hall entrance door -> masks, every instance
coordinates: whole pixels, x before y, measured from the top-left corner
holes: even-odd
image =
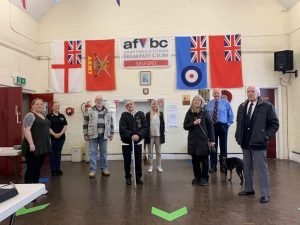
[[[261,94],[261,98],[266,101],[268,101],[273,104],[274,108],[275,106],[275,89],[260,88]],[[270,140],[270,142],[267,149],[267,157],[270,158],[276,158],[276,148],[277,150],[276,136],[273,136]],[[277,111],[276,108],[275,110]]]
[[[0,87],[0,147],[11,147],[14,145],[20,145],[22,141],[22,87]],[[10,157],[0,157],[0,175],[14,176],[15,172],[15,159]],[[18,163],[18,167],[19,175],[21,175],[22,167],[22,156],[17,156]]]
[[[51,112],[53,101],[53,93],[42,93],[38,94],[24,93],[22,87],[0,87],[0,147],[11,147],[14,145],[20,145],[22,142],[22,121],[25,114],[29,112],[31,108],[31,101],[35,98],[42,98],[45,103],[45,113]],[[7,157],[0,157],[0,175],[13,176],[15,171],[15,166],[14,161]],[[19,175],[21,175],[22,169],[22,157],[18,155],[18,167]]]

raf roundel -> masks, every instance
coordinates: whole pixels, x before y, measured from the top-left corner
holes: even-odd
[[[193,87],[194,86],[199,85],[202,79],[202,74],[200,69],[194,66],[188,66],[186,67],[185,67],[181,74],[181,76],[182,80],[185,85]]]

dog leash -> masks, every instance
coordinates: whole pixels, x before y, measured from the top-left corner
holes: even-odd
[[[200,122],[199,126],[204,135],[208,138],[208,142],[210,142],[209,139],[208,135],[207,135],[202,126]],[[209,147],[210,151],[215,152],[216,152],[216,150],[214,146],[209,145]]]

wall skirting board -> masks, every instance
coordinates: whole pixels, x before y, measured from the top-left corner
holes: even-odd
[[[191,159],[191,156],[187,154],[162,154],[162,159],[165,160],[182,160]],[[108,160],[123,160],[123,158],[122,154],[114,154],[110,155],[109,153],[108,158]],[[65,154],[64,156],[63,154],[61,160],[64,161],[72,161],[72,155],[70,154]],[[228,153],[228,157],[234,157],[241,158],[242,160],[243,155],[241,154],[234,154]],[[88,162],[89,160],[87,157],[86,158],[84,153],[81,158],[81,161],[85,161]],[[77,160],[76,161],[77,163]]]
[[[294,161],[300,163],[300,153],[295,152],[291,151],[289,154],[289,159]]]

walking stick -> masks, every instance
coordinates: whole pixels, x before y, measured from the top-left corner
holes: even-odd
[[[136,182],[136,178],[135,163],[135,159],[134,155],[135,157],[134,148],[134,142],[132,139],[132,158],[133,172],[134,186],[135,189],[137,186]]]

